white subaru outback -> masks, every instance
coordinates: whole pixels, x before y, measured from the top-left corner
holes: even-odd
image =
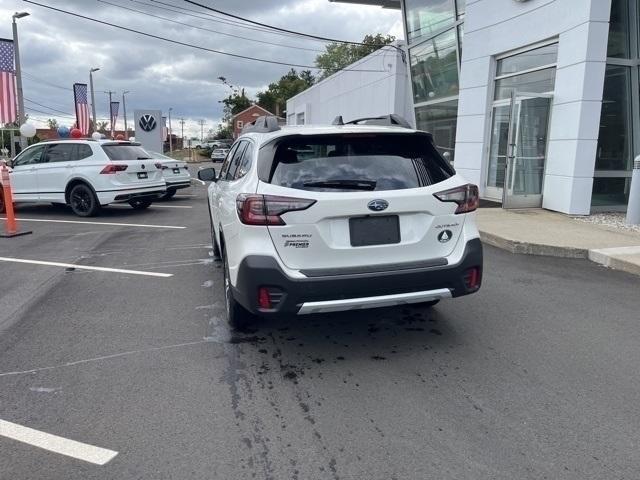
[[[208,197],[214,254],[223,259],[226,307],[229,323],[238,325],[246,322],[252,315],[308,314],[418,303],[433,305],[442,299],[475,293],[481,287],[483,254],[473,212],[478,206],[478,188],[462,179],[434,148],[431,134],[414,130],[402,119],[392,116],[358,120],[345,124],[339,116],[332,126],[278,127],[274,117],[261,117],[246,128],[231,149],[217,176],[212,168],[199,171],[199,179],[213,181],[208,189]]]
[[[68,204],[75,214],[84,217],[96,215],[101,207],[108,204],[126,202],[136,209],[145,209],[158,197],[165,194],[167,188],[162,172],[162,165],[157,161],[137,143],[122,141],[97,141],[90,139],[42,141],[25,149],[11,163],[10,181],[14,203],[29,202],[43,202],[57,204]],[[4,200],[0,188],[0,212],[4,211]]]

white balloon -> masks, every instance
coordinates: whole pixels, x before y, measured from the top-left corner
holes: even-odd
[[[94,132],[91,136],[94,140],[100,140],[102,138],[102,134],[98,132]]]
[[[24,123],[20,128],[20,132],[22,136],[30,138],[36,135],[36,127],[32,124],[28,123]]]

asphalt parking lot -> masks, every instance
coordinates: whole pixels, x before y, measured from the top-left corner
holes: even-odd
[[[268,321],[242,332],[233,332],[225,325],[220,265],[213,260],[204,186],[196,185],[167,202],[158,202],[146,211],[111,206],[96,218],[80,219],[65,208],[19,206],[18,216],[33,235],[0,240],[0,479],[428,479],[565,479],[638,478],[640,418],[638,278],[601,268],[585,261],[518,256],[486,247],[485,283],[479,294],[442,303],[433,309],[410,307]]]

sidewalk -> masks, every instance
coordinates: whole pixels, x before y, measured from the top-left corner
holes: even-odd
[[[605,266],[640,275],[640,233],[622,230],[611,227],[580,222],[568,216],[540,209],[506,210],[499,208],[480,208],[477,213],[477,221],[483,242],[514,253],[575,258],[586,258]]]

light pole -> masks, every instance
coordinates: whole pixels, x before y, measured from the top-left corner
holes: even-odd
[[[172,108],[170,107],[168,111],[169,131],[169,141],[170,153],[171,153],[173,148],[172,141],[172,135],[171,120],[171,116]]]
[[[130,93],[130,91],[123,91],[122,96],[123,111],[124,125],[125,135],[125,139],[128,140],[128,135],[127,122],[126,111],[125,94]]]
[[[90,72],[90,89],[92,109],[92,118],[93,126],[90,133],[97,131],[96,116],[95,97],[94,93],[93,76],[92,77],[93,72],[99,71],[101,69],[98,67],[94,68],[91,68],[89,74]]]
[[[20,127],[25,119],[24,104],[21,69],[17,26],[16,20],[30,15],[30,13],[22,11],[24,12],[16,12],[12,17],[13,40],[15,57],[15,67],[18,103],[18,127]],[[20,136],[20,145],[22,150],[24,147],[24,137]]]
[[[182,145],[182,149],[186,148],[185,147],[184,138],[184,126],[185,122],[184,118],[180,118],[181,132]]]
[[[109,98],[109,107],[108,109],[110,117],[110,138],[114,140],[114,132],[115,126],[113,121],[112,106],[112,94],[117,93],[113,91],[105,91],[104,93],[108,94]]]

